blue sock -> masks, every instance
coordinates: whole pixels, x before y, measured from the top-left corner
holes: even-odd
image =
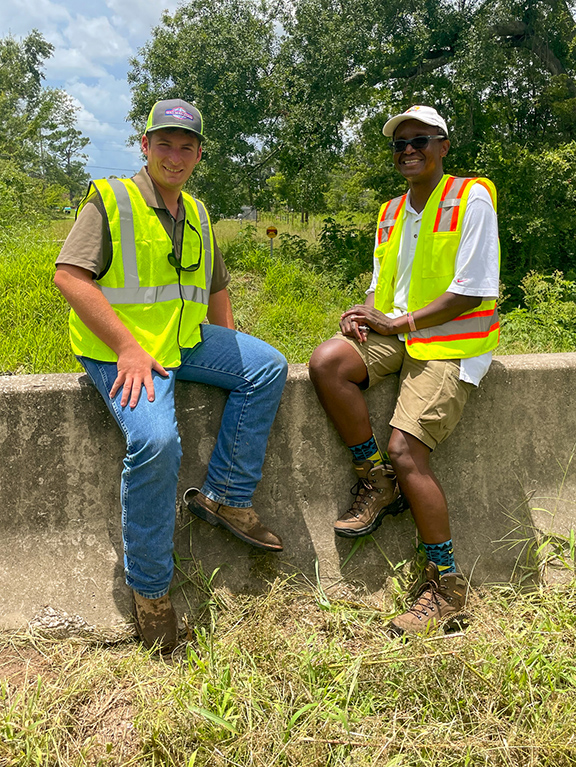
[[[455,562],[454,560],[452,539],[439,544],[429,544],[423,543],[427,556],[428,560],[436,564],[438,568],[440,575],[456,572]]]
[[[349,449],[351,450],[354,462],[361,463],[369,459],[375,465],[383,464],[384,460],[388,460],[388,456],[386,452],[381,452],[373,434],[370,439],[358,445],[352,446]]]

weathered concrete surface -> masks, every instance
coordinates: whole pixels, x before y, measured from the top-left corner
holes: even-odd
[[[112,626],[130,614],[129,593],[123,581],[119,510],[119,478],[123,449],[122,438],[99,396],[84,375],[44,375],[0,378],[0,627],[19,627],[46,605],[80,616],[92,624]],[[566,535],[573,526],[576,480],[572,459],[576,436],[576,411],[572,405],[576,368],[576,354],[497,357],[480,389],[472,395],[458,429],[434,454],[433,465],[447,493],[459,566],[476,582],[509,580],[513,576],[520,546],[510,547],[515,539],[533,540],[534,526]],[[176,547],[184,574],[201,567],[208,574],[219,567],[218,580],[234,591],[254,591],[277,574],[303,572],[313,579],[315,560],[319,560],[322,578],[361,581],[371,591],[379,590],[391,569],[384,555],[393,563],[412,555],[416,536],[410,516],[385,519],[382,526],[344,566],[353,542],[333,537],[333,518],[348,504],[348,491],[353,481],[348,454],[318,405],[304,365],[293,365],[272,433],[262,479],[254,502],[264,521],[284,537],[285,553],[274,556],[254,551],[226,532],[179,513]],[[182,383],[177,386],[177,402],[184,452],[180,491],[201,483],[216,435],[226,394],[208,387]],[[394,376],[367,395],[376,433],[385,445],[397,382]],[[187,585],[178,591],[181,607],[203,598]],[[186,581],[179,573],[174,582]]]

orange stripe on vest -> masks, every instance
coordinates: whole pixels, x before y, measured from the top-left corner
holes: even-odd
[[[493,308],[486,310],[475,312],[467,314],[463,314],[457,317],[452,320],[453,321],[465,320],[477,317],[493,316],[494,312]]]
[[[388,210],[393,200],[389,200],[391,201],[388,201],[380,219],[380,223],[385,220],[385,217]],[[378,228],[378,244],[382,244],[383,229]]]
[[[499,332],[500,325],[499,321],[491,326],[489,330],[485,331],[458,334],[433,336],[428,338],[408,338],[408,344],[439,342],[444,342],[468,339],[477,338],[485,338],[497,329]]]
[[[454,176],[449,178],[446,184],[442,194],[433,229],[433,232],[437,232],[440,223],[442,212],[442,203],[445,199],[454,182],[455,178]]]

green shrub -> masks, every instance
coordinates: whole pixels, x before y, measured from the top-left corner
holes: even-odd
[[[304,264],[313,264],[315,259],[316,246],[297,234],[283,233],[279,235],[280,244],[279,247],[282,258],[287,261],[293,262],[298,261]]]
[[[372,270],[373,259],[374,231],[372,225],[357,225],[351,221],[339,222],[332,218],[325,218],[317,242],[311,243],[297,234],[283,233],[279,235],[279,244],[274,251],[284,262],[299,263],[320,273],[326,273],[332,285],[347,286],[364,273]],[[252,269],[257,271],[262,269],[261,257],[269,253],[269,246],[257,241],[258,234],[256,226],[247,223],[233,239],[222,246],[228,268]]]
[[[318,250],[322,267],[332,272],[335,277],[339,277],[347,284],[364,272],[372,270],[374,243],[374,229],[373,225],[358,226],[350,221],[346,223],[340,223],[330,217],[324,220],[324,227],[319,236]]]
[[[545,275],[532,271],[527,274],[520,283],[519,287],[524,295],[525,308],[519,307],[503,315],[501,320],[502,330],[501,344],[498,351],[503,354],[571,352],[576,351],[576,282],[565,279],[562,272],[556,271],[549,275]]]
[[[0,160],[0,220],[3,233],[16,226],[15,237],[19,227],[37,225],[51,217],[53,210],[63,205],[65,189],[57,185],[47,184],[40,179],[29,176],[13,160]]]
[[[223,245],[225,259],[232,273],[230,290],[238,329],[260,337],[283,352],[290,362],[307,362],[315,347],[336,332],[341,313],[351,304],[363,301],[363,292],[369,283],[370,273],[356,276],[357,265],[352,269],[349,284],[342,285],[342,270],[335,275],[326,264],[321,246],[311,245],[298,235],[281,235],[281,244],[271,257],[268,246],[256,242],[256,228],[248,225],[230,243]]]
[[[509,287],[512,298],[516,303],[522,298],[518,290],[522,277],[532,270],[547,274],[560,267],[566,270],[576,270],[576,220],[573,214],[576,198],[576,142],[572,141],[553,149],[522,147],[495,141],[485,144],[478,157],[475,172],[489,177],[495,184],[498,191],[498,208],[502,254],[502,278]]]

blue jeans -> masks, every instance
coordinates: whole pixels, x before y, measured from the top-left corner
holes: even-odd
[[[283,354],[259,339],[215,325],[201,325],[203,341],[191,349],[181,349],[181,367],[169,370],[168,378],[153,372],[155,400],[149,403],[144,388],[136,408],[120,407],[122,389],[111,400],[109,393],[117,374],[117,364],[79,357],[81,363],[104,399],[125,437],[127,448],[121,482],[122,523],[126,583],[138,593],[149,598],[158,598],[168,591],[173,572],[173,537],[175,522],[177,482],[182,453],[174,405],[175,379],[200,382],[228,390],[229,394],[202,492],[214,501],[235,507],[248,507],[261,474],[269,433],[279,404],[287,373],[287,364]]]

